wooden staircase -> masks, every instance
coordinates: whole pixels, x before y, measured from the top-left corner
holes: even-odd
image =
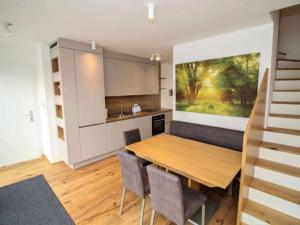
[[[250,225],[300,225],[300,60],[288,59],[279,58],[278,63],[281,67],[277,70],[274,82],[273,98],[271,102],[270,112],[268,116],[268,126],[264,129],[259,131],[254,129],[262,125],[262,119],[250,117],[244,138],[243,158],[238,217],[237,224]],[[258,96],[259,102],[264,103],[264,96]],[[251,117],[257,117],[258,113],[252,112]],[[250,144],[255,137],[257,145]],[[259,111],[258,106],[252,110]]]

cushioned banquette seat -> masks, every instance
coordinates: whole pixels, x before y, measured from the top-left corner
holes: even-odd
[[[177,121],[171,121],[170,128],[170,134],[173,135],[193,140],[226,148],[232,149],[238,151],[242,151],[243,141],[243,136],[244,132],[240,131],[222,128],[203,125],[185,122]]]

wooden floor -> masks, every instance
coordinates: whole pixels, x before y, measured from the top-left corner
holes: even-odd
[[[41,158],[26,162],[7,167],[0,168],[0,187],[41,174],[43,174],[50,185],[76,224],[81,225],[131,225],[138,224],[140,213],[140,199],[128,191],[126,196],[123,216],[118,214],[122,185],[118,157],[112,157],[76,170],[72,170],[63,163],[50,164],[45,158]],[[220,202],[220,206],[211,219],[208,225],[234,225],[236,217],[237,200],[236,196],[232,198],[227,195],[225,191],[218,189],[213,189],[206,194],[215,200]],[[146,201],[144,224],[149,224],[150,219],[151,205],[149,197]],[[156,225],[160,225],[173,224],[164,217],[159,215],[156,218]]]

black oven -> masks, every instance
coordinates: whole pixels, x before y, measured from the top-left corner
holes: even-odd
[[[161,115],[152,116],[152,135],[156,135],[162,133],[166,132],[165,131],[165,114],[161,114]]]

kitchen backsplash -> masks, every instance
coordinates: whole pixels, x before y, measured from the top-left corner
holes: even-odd
[[[135,103],[139,104],[141,106],[141,110],[144,111],[155,110],[160,108],[160,96],[158,95],[143,95],[141,96],[124,96],[110,97],[106,97],[105,102],[106,100],[106,107],[108,110],[108,115],[119,114],[120,112],[120,105],[122,104],[123,109],[123,113],[127,113],[131,112],[131,106]]]

